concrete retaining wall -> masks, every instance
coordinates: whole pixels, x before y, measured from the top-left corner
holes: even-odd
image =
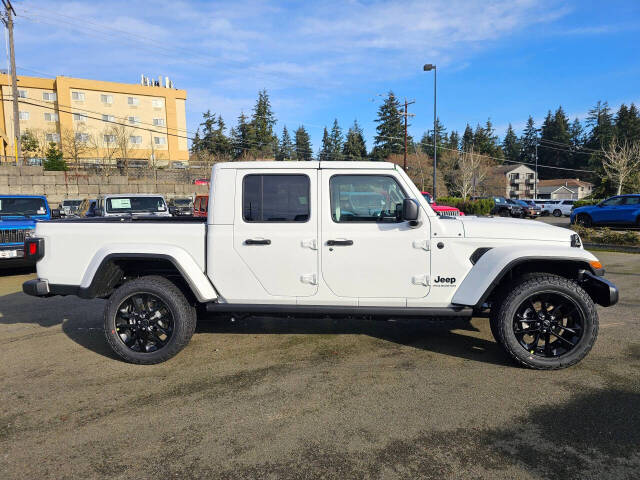
[[[208,193],[207,185],[194,185],[187,172],[166,172],[162,171],[150,172],[135,172],[137,176],[111,175],[100,175],[85,173],[43,171],[43,167],[29,166],[22,167],[10,166],[0,166],[0,194],[46,195],[50,205],[55,206],[65,198],[80,198],[95,197],[100,194],[127,193],[159,193],[168,198]]]

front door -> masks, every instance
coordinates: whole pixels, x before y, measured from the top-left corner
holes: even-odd
[[[254,170],[239,170],[236,179],[236,203],[234,225],[234,248],[267,293],[274,296],[301,297],[314,295],[317,291],[318,269],[317,228],[317,170],[307,169],[284,174],[282,169],[272,170]]]
[[[419,226],[413,227],[407,222],[397,219],[397,209],[405,198],[410,198],[401,178],[391,173],[383,175],[378,171],[344,174],[321,170],[322,205],[321,254],[322,276],[331,291],[338,296],[365,299],[388,298],[421,298],[429,293],[429,222],[423,220]]]

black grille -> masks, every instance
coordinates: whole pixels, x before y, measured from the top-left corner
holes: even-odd
[[[26,235],[26,233],[30,230],[26,229],[15,229],[11,230],[0,230],[0,244],[19,243],[24,243]]]

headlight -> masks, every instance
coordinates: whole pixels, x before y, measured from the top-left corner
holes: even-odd
[[[25,231],[25,238],[28,238],[34,236],[35,231],[30,229]]]
[[[571,237],[571,247],[575,247],[578,248],[582,247],[582,243],[580,238],[578,234],[572,234]]]

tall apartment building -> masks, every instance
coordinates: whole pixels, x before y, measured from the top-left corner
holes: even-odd
[[[117,163],[125,159],[159,166],[188,161],[189,156],[186,126],[186,91],[157,85],[129,84],[91,80],[59,76],[54,79],[18,76],[20,132],[31,131],[41,146],[54,142],[58,143],[69,162],[76,158],[82,163]],[[14,137],[11,80],[6,74],[0,74],[0,155],[14,157]],[[26,157],[43,157],[42,146],[38,152],[29,153]]]

